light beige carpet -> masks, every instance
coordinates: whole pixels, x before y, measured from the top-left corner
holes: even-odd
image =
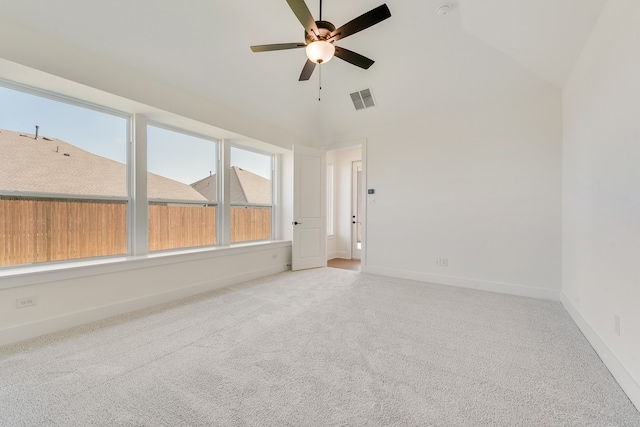
[[[0,348],[0,426],[264,426],[392,425],[407,426],[640,426],[640,416],[559,303],[366,275],[350,271],[327,268],[308,271],[284,273],[196,297]]]

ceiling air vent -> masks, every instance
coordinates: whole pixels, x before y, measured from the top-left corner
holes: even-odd
[[[365,89],[360,91],[349,94],[356,110],[361,110],[373,107],[375,106],[375,102],[372,93],[370,89]]]

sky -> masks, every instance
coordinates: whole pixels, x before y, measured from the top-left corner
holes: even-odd
[[[62,140],[90,152],[126,164],[127,119],[125,118],[18,91],[0,86],[0,128],[30,134],[35,134],[35,125],[39,126],[39,135]],[[216,172],[216,150],[214,142],[207,140],[149,125],[147,140],[148,171],[187,184],[191,184]],[[249,151],[232,147],[231,152],[231,165],[240,167],[269,179],[271,175],[270,157]]]

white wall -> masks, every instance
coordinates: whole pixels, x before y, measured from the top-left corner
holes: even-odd
[[[559,300],[561,283],[561,157],[562,120],[561,91],[551,88],[547,91],[521,99],[516,97],[479,108],[427,117],[418,122],[400,123],[396,126],[364,130],[362,134],[346,136],[351,139],[367,138],[367,188],[375,188],[375,195],[368,196],[367,211],[366,272]],[[448,258],[448,267],[435,266],[435,258]]]
[[[640,279],[638,264],[640,255],[640,3],[636,0],[611,0],[605,8],[564,89],[563,222],[563,302],[636,406],[640,407]],[[620,317],[620,336],[614,332],[614,315]]]

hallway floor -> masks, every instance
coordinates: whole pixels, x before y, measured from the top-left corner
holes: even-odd
[[[349,270],[356,271],[360,271],[360,264],[361,266],[360,260],[353,260],[347,259],[335,258],[327,261],[327,266],[332,268],[336,268]]]

